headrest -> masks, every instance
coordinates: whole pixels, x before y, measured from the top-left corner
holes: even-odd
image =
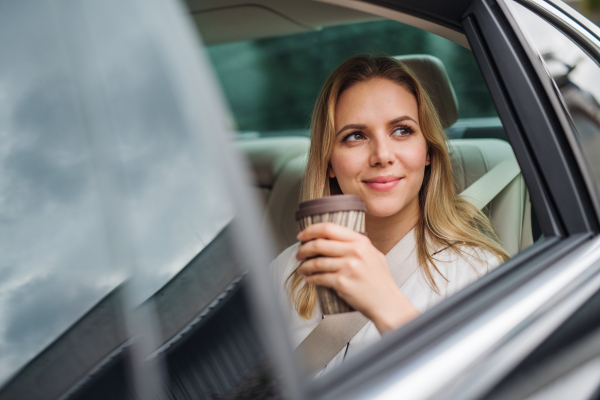
[[[453,125],[458,119],[458,105],[455,93],[444,66],[442,62],[438,58],[428,55],[408,55],[394,57],[396,60],[400,61],[413,71],[430,97],[439,115],[443,127],[447,128]]]
[[[310,140],[305,137],[275,137],[271,138],[250,139],[235,141],[238,147],[249,159],[250,164],[253,168],[257,186],[264,187],[271,187],[280,171],[286,164],[290,160],[300,155],[307,155],[310,144]]]

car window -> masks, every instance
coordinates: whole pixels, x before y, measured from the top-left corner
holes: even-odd
[[[454,87],[458,100],[461,123],[450,133],[460,137],[472,125],[497,132],[501,127],[491,100],[473,56],[468,49],[428,32],[394,21],[381,20],[322,28],[320,31],[263,39],[211,45],[206,48],[228,98],[237,130],[244,132],[257,132],[262,136],[307,135],[310,123],[310,116],[320,89],[327,77],[337,65],[354,55],[364,53],[398,56],[410,54],[429,54],[438,57],[444,64]]]
[[[600,186],[600,107],[600,67],[596,61],[566,35],[551,24],[519,3],[511,2],[515,15],[532,47],[537,53],[549,76],[551,76],[558,93],[574,126],[576,134],[576,146],[583,157],[597,190]]]
[[[224,181],[218,144],[213,139],[197,146],[203,134],[214,136],[219,129],[209,125],[219,114],[197,119],[198,112],[209,109],[201,100],[192,101],[180,90],[188,86],[174,83],[185,75],[175,73],[177,56],[168,56],[156,39],[162,23],[153,5],[138,6],[132,2],[90,2],[66,5],[35,1],[0,4],[0,41],[5,56],[0,63],[0,252],[0,398],[57,398],[75,386],[69,398],[126,398],[109,392],[129,389],[131,368],[147,362],[146,357],[175,336],[201,312],[207,310],[227,287],[242,306],[239,278],[242,271],[232,256],[233,197]],[[155,346],[141,351],[132,365],[124,355],[141,334]],[[257,358],[261,353],[250,332],[245,336]],[[245,357],[239,373],[254,366],[255,358]],[[209,396],[216,396],[236,383],[228,381]],[[111,360],[108,375],[95,369]],[[213,363],[220,365],[218,354],[207,352]],[[96,371],[94,381],[86,378],[89,371]],[[202,346],[194,351],[207,355]],[[185,109],[194,103],[194,112]]]
[[[324,28],[320,31],[254,40],[208,45],[207,51],[231,107],[231,120],[239,134],[235,143],[247,159],[256,192],[263,201],[263,217],[273,232],[276,252],[283,254],[279,262],[274,264],[278,291],[291,275],[285,272],[281,262],[297,242],[298,225],[294,217],[300,198],[300,188],[306,165],[310,118],[318,94],[326,79],[338,65],[354,55],[363,53],[395,55],[424,54],[435,56],[443,62],[456,94],[459,109],[458,122],[446,129],[450,142],[457,189],[459,194],[501,162],[515,160],[511,146],[507,140],[488,91],[471,51],[454,43],[425,31],[396,22],[380,20]],[[499,186],[499,181],[495,181],[500,190],[484,208],[506,250],[512,257],[532,245],[542,236],[523,180],[515,161],[516,173]],[[299,332],[309,333],[306,320],[291,312],[291,342],[294,347],[301,343]],[[323,377],[336,366],[358,353],[358,347],[351,348],[346,342],[346,353],[337,353],[335,361],[319,373]],[[361,332],[366,343],[377,335],[372,324]],[[493,262],[494,267],[478,275],[468,282],[473,283],[501,263]],[[317,325],[322,315],[315,313],[309,323]],[[283,304],[288,312],[292,303],[284,298]]]
[[[77,96],[71,85],[68,62],[60,47],[59,31],[53,20],[31,11],[30,3],[3,4],[0,14],[0,37],[6,56],[0,64],[0,131],[3,137],[0,161],[2,168],[0,183],[2,198],[0,210],[0,248],[3,255],[0,267],[0,317],[3,328],[0,334],[0,383],[5,381],[129,276],[127,271],[111,261],[109,240],[103,222],[101,193],[95,181],[92,156],[86,139]],[[52,12],[48,4],[39,4],[48,13]]]

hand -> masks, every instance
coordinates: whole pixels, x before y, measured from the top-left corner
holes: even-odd
[[[297,271],[304,276],[307,283],[329,287],[335,290],[338,295],[350,305],[374,322],[381,334],[399,327],[420,314],[399,289],[393,280],[384,254],[375,248],[367,237],[346,227],[332,223],[318,223],[308,227],[297,236],[302,243],[296,257],[303,262]]]

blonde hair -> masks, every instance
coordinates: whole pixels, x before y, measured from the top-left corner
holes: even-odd
[[[389,57],[377,56],[356,56],[340,65],[327,80],[316,102],[311,121],[311,142],[301,196],[303,201],[342,193],[336,179],[328,177],[328,169],[335,141],[335,125],[334,120],[337,101],[342,92],[357,83],[379,78],[386,79],[401,86],[413,94],[417,102],[419,125],[426,141],[431,163],[426,167],[419,195],[420,216],[415,229],[415,234],[418,263],[433,290],[438,290],[434,280],[433,271],[440,273],[433,261],[428,242],[446,247],[462,255],[461,246],[479,247],[490,251],[503,261],[509,258],[486,215],[470,203],[457,195],[450,162],[447,139],[436,110],[426,92],[410,69],[400,62]],[[287,279],[290,300],[301,317],[310,319],[316,300],[316,291],[314,285],[306,284],[301,275],[294,271]]]

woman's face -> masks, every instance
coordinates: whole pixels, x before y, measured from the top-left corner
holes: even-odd
[[[367,206],[367,213],[374,217],[409,216],[419,211],[418,194],[423,182],[425,166],[430,164],[426,142],[419,125],[418,108],[415,97],[401,86],[387,79],[378,78],[358,83],[343,92],[338,100],[335,112],[335,144],[330,162],[329,177],[336,177],[343,194],[357,194]]]

